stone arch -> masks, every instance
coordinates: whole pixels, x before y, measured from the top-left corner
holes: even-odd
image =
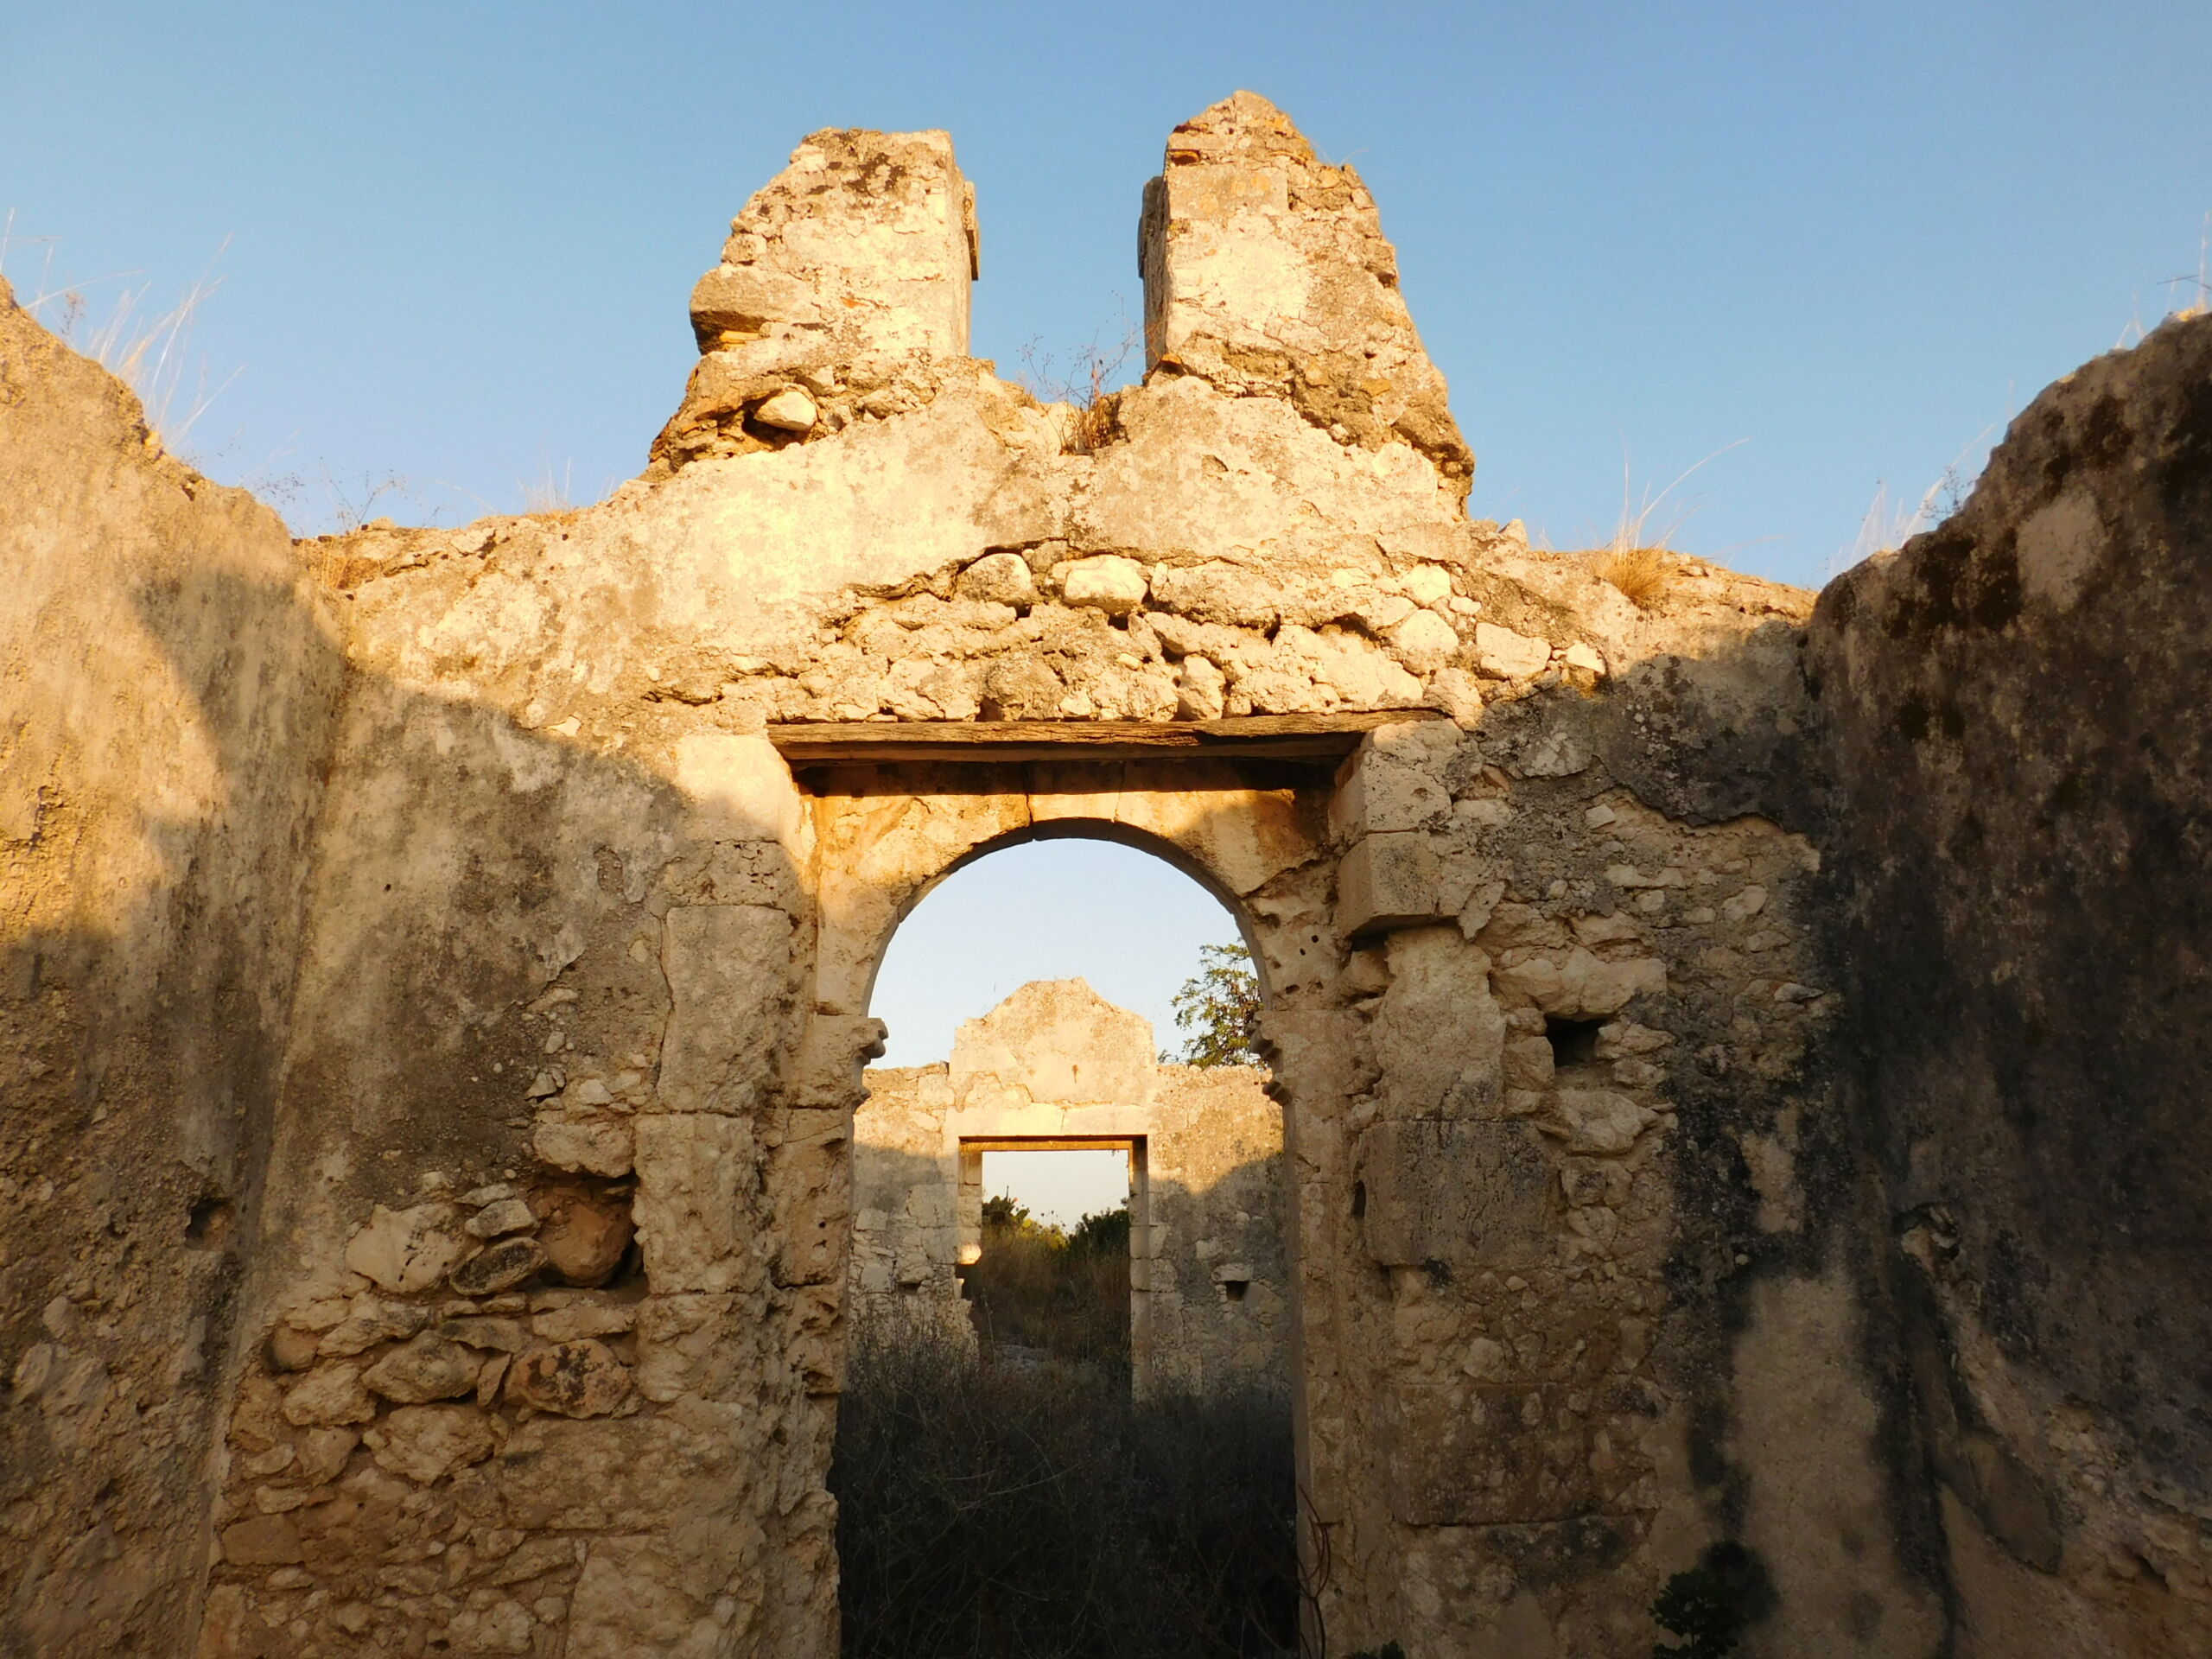
[[[1039,839],[1103,839],[1154,855],[1198,882],[1229,912],[1253,956],[1265,995],[1274,997],[1334,948],[1326,940],[1327,838],[1325,796],[1313,780],[1267,777],[1223,762],[1163,762],[1084,767],[986,767],[988,777],[969,778],[948,768],[883,768],[810,780],[820,912],[818,1005],[826,1014],[864,1015],[885,951],[900,923],[946,878],[998,850]],[[1287,903],[1277,889],[1311,887],[1321,884],[1310,907]]]
[[[878,974],[892,938],[916,909],[950,878],[1000,852],[1019,846],[1049,841],[1093,841],[1124,847],[1159,860],[1194,882],[1227,912],[1261,974],[1262,998],[1269,989],[1258,949],[1254,921],[1239,896],[1227,888],[1216,872],[1171,841],[1150,830],[1101,818],[1075,817],[1004,831],[962,854],[912,891],[875,960]],[[875,975],[872,974],[868,986],[872,998]]]

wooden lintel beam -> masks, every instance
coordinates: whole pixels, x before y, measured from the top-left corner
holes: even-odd
[[[995,764],[1018,762],[1210,758],[1333,761],[1348,755],[1365,734],[1382,725],[1446,717],[1434,709],[1403,709],[1318,715],[1255,715],[1204,721],[869,721],[779,724],[768,727],[767,736],[794,766],[856,762]]]

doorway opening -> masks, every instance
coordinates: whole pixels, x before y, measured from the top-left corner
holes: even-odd
[[[1236,922],[1196,880],[1126,846],[1058,839],[996,851],[962,869],[921,905],[888,950],[871,1010],[892,1027],[888,1051],[855,1119],[848,1353],[830,1485],[838,1500],[843,1651],[855,1659],[936,1652],[982,1656],[1279,1655],[1296,1650],[1298,1611],[1289,1328],[1294,1312],[1281,1116],[1249,1046],[1211,1030],[1207,1064],[1182,1064],[1194,1037],[1177,1000],[1236,945]],[[901,1040],[901,1014],[950,1006],[925,1043]],[[1257,984],[1236,1011],[1248,1034]]]
[[[1144,1275],[1133,1270],[1132,1249],[1145,1241],[1145,1147],[1141,1137],[1123,1141],[964,1138],[961,1142],[961,1285],[979,1343],[994,1365],[1077,1369],[1084,1386],[1129,1388],[1134,1332],[1149,1324],[1139,1306],[1146,1294]]]

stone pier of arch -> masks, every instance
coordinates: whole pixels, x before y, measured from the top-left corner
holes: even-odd
[[[854,1156],[876,965],[900,918],[953,868],[1024,837],[1095,834],[1170,858],[1231,907],[1263,980],[1265,1051],[1286,1137],[1287,1301],[1311,1637],[1333,1653],[1644,1655],[1657,1588],[1723,1540],[1754,1553],[1771,1586],[1744,1651],[1763,1656],[2212,1653],[2206,1154],[2196,1118],[2212,1026],[2204,974],[2212,320],[2177,321],[2037,398],[1954,520],[1811,595],[1678,556],[1647,605],[1464,507],[1474,461],[1413,324],[1371,195],[1243,92],[1177,127],[1141,207],[1145,377],[1090,409],[1042,404],[968,353],[978,213],[945,134],[817,133],[745,207],[690,303],[701,356],[643,474],[589,509],[294,542],[271,510],[168,456],[128,391],[0,296],[0,1058],[10,1122],[0,1170],[0,1519],[10,1545],[0,1648],[20,1653],[827,1656],[837,1649],[835,1505],[824,1484],[848,1325]]]

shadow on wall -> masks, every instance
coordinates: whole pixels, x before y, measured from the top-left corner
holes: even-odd
[[[198,1624],[211,1547],[211,1471],[227,1460],[236,1488],[215,1593],[301,1564],[334,1589],[423,1548],[443,1522],[401,1504],[416,1485],[378,1459],[378,1429],[397,1408],[375,1399],[328,1427],[265,1408],[271,1370],[315,1364],[312,1355],[264,1353],[259,1340],[301,1265],[276,1239],[321,1247],[308,1279],[344,1285],[346,1240],[374,1207],[452,1194],[527,1161],[531,1122],[514,1113],[548,1059],[551,1017],[525,1030],[521,1013],[561,973],[598,949],[602,1007],[562,1023],[566,1032],[648,1010],[657,1033],[669,1001],[658,957],[634,958],[641,887],[673,864],[686,802],[649,769],[519,730],[504,713],[351,677],[325,618],[283,581],[201,567],[140,581],[98,649],[29,648],[42,677],[9,770],[37,791],[4,847],[19,927],[0,953],[0,1041],[9,1114],[0,1186],[0,1496],[14,1547],[0,1627],[6,1652],[166,1651]],[[548,791],[620,807],[629,842],[548,833]],[[571,1595],[580,1574],[568,1548],[518,1584],[520,1594]],[[111,671],[134,624],[168,674]],[[324,788],[340,756],[384,747],[389,764]],[[98,770],[136,755],[143,776],[103,798]],[[283,1627],[242,1638],[239,1654],[300,1650]],[[515,1427],[495,1406],[482,1413],[487,1451]],[[245,1398],[226,1453],[217,1456],[242,1370]],[[535,1188],[591,1181],[589,1174],[541,1169]],[[26,763],[24,742],[47,745],[43,780]],[[396,1631],[422,1621],[404,1611],[372,1620]],[[804,1386],[770,1382],[763,1392],[804,1401]]]
[[[276,1099],[311,835],[342,670],[328,620],[281,581],[201,567],[223,556],[187,512],[185,530],[125,524],[99,550],[135,586],[86,581],[38,615],[33,677],[16,696],[0,867],[13,923],[0,958],[0,1062],[8,1114],[0,1160],[0,1369],[11,1381],[0,1409],[0,1492],[15,1561],[0,1618],[12,1652],[155,1650],[193,1623],[207,1552],[207,1460],[218,1431]],[[274,517],[223,491],[215,505],[248,533],[289,554]],[[94,509],[115,514],[128,482]],[[46,528],[27,506],[19,531]]]

